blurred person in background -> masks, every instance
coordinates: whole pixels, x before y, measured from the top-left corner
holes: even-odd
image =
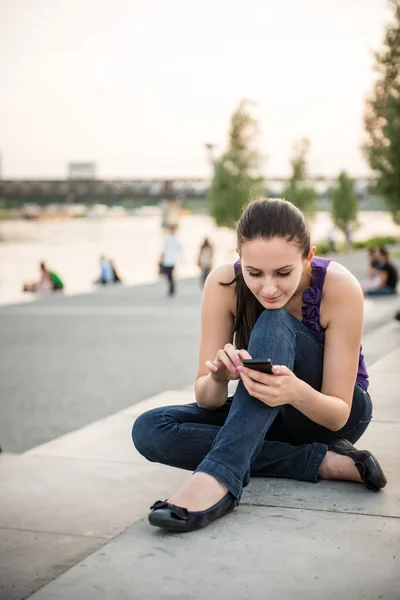
[[[367,296],[383,296],[392,295],[397,293],[398,273],[396,266],[389,261],[389,254],[386,248],[382,246],[377,251],[374,258],[376,282],[374,286],[364,289],[364,294]]]
[[[110,284],[115,282],[114,268],[112,262],[103,255],[100,258],[100,278],[95,282],[104,285]]]
[[[380,261],[379,249],[377,247],[373,247],[368,249],[368,266],[367,273],[368,277],[372,280],[372,287],[378,286],[380,281],[380,277],[378,272],[380,269],[381,264]]]
[[[345,229],[344,234],[345,232],[345,241],[348,252],[353,250],[353,245],[352,232],[350,223],[346,223]]]
[[[110,259],[109,262],[113,271],[114,283],[122,283],[122,280],[116,268],[115,263],[114,261]]]
[[[213,247],[208,238],[205,238],[200,248],[199,253],[198,260],[197,264],[201,271],[200,280],[201,287],[203,288],[206,280],[213,267],[213,257],[214,251]]]
[[[181,250],[181,242],[179,238],[176,234],[177,229],[177,225],[170,225],[168,229],[169,232],[164,241],[163,250],[160,260],[160,267],[161,271],[166,277],[168,281],[168,297],[174,297],[176,290],[174,275],[174,270],[179,258]]]
[[[336,253],[336,239],[335,241],[336,235],[336,231],[337,229],[335,224],[334,223],[328,232],[328,237],[329,251],[332,253]]]
[[[25,283],[23,286],[23,292],[29,292],[40,293],[47,292],[60,291],[64,289],[64,285],[59,275],[53,271],[48,270],[44,262],[40,262],[40,278],[37,282]]]
[[[376,275],[376,270],[378,270],[380,266],[379,256],[379,249],[375,247],[372,247],[368,249],[368,268],[367,272],[369,277],[375,277]]]

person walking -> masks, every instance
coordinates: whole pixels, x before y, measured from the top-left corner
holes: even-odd
[[[168,229],[169,233],[164,241],[163,250],[160,262],[163,274],[165,275],[168,281],[168,296],[171,297],[175,295],[176,289],[174,274],[174,270],[179,258],[181,251],[181,242],[179,238],[176,234],[177,229],[177,225],[170,225]]]
[[[198,260],[197,264],[201,271],[200,280],[201,287],[203,288],[206,280],[212,269],[213,259],[214,250],[212,244],[206,236],[200,248],[199,253]]]
[[[368,390],[368,375],[360,347],[363,328],[363,295],[359,283],[345,267],[329,259],[317,257],[304,216],[293,204],[281,199],[261,199],[250,203],[244,211],[237,225],[238,262],[216,267],[208,278],[203,292],[201,336],[198,371],[195,386],[196,403],[180,406],[169,406],[148,411],[139,416],[133,425],[132,438],[137,450],[150,461],[194,471],[187,483],[167,500],[153,503],[148,519],[151,525],[179,532],[196,530],[233,510],[240,503],[243,487],[248,485],[251,476],[266,477],[283,477],[316,483],[322,479],[362,482],[369,490],[378,491],[386,485],[386,478],[377,459],[367,450],[359,450],[353,446],[367,428],[372,418],[372,403]],[[272,359],[272,375],[244,367],[243,359]],[[239,382],[233,397],[228,397],[228,384],[231,379]]]

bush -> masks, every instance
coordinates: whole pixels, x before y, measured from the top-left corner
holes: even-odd
[[[354,242],[353,247],[355,249],[361,249],[374,247],[395,245],[400,243],[400,238],[392,236],[376,236],[364,241]]]

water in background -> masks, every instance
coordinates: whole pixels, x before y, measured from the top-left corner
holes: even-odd
[[[131,216],[110,218],[30,221],[26,220],[0,221],[0,304],[30,300],[35,296],[21,293],[22,282],[34,280],[39,276],[38,263],[43,260],[64,279],[67,294],[85,292],[95,289],[92,282],[99,276],[99,258],[102,253],[113,259],[124,282],[129,285],[153,282],[158,278],[158,265],[164,234],[162,230],[160,217]],[[183,250],[177,273],[179,277],[198,276],[197,259],[198,249],[205,236],[209,236],[215,247],[215,264],[220,264],[235,258],[235,233],[225,228],[216,228],[211,218],[204,215],[186,215],[181,217],[178,233],[183,245]],[[354,234],[354,240],[370,238],[374,235],[398,235],[399,231],[388,213],[376,211],[364,211],[359,213],[360,228]],[[329,213],[319,211],[311,228],[314,241],[325,240],[332,225]],[[337,241],[343,240],[342,236],[338,234]]]

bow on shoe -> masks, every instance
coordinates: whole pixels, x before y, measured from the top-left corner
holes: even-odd
[[[170,504],[166,501],[157,501],[149,508],[152,510],[156,510],[166,508],[170,510],[172,514],[179,518],[186,521],[189,517],[189,511],[185,508],[180,507],[172,504]]]

